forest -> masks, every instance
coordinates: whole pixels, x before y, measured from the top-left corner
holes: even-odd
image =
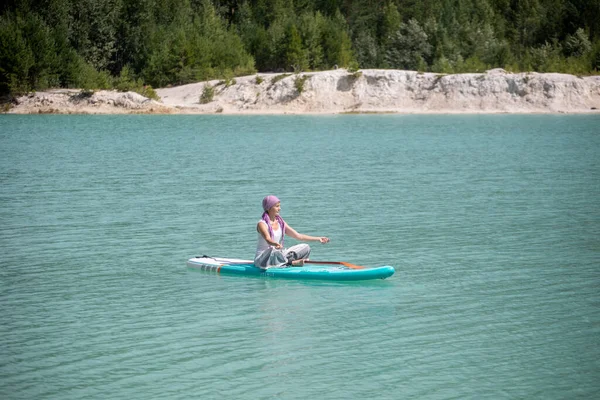
[[[580,75],[597,74],[600,67],[600,0],[216,0],[4,0],[0,8],[0,94],[11,96],[51,88],[65,88],[135,90],[143,94],[152,93],[152,87],[162,87],[212,79],[229,79],[258,72],[296,72],[326,70],[338,67],[354,70],[370,68],[403,69],[441,73],[482,72],[491,68],[502,68],[512,72],[559,72]]]

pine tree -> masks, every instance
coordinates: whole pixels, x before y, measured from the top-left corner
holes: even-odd
[[[307,51],[303,48],[301,39],[296,26],[292,24],[288,27],[283,45],[285,53],[285,59],[286,67],[291,69],[295,72],[299,72],[305,70],[308,66],[308,58]]]

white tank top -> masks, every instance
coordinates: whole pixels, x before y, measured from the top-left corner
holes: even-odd
[[[257,232],[258,236],[258,239],[256,255],[257,256],[265,250],[270,247],[270,245],[259,232]],[[282,238],[282,233],[281,224],[277,224],[279,225],[278,229],[272,231],[274,236],[273,241],[280,243]],[[258,223],[263,223],[266,225],[265,221],[261,219]]]

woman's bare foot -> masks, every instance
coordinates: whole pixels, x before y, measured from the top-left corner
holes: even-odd
[[[298,259],[300,260],[296,260],[292,261],[292,265],[295,266],[304,266],[305,262],[305,260],[303,259]]]

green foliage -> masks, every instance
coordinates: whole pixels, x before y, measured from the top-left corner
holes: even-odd
[[[589,54],[590,66],[593,71],[597,73],[600,71],[600,39],[593,44],[592,49]]]
[[[454,68],[454,73],[461,73],[474,72],[481,73],[491,68],[490,66],[486,64],[476,56],[472,56],[463,61],[464,60],[460,59],[455,63]],[[446,73],[445,71],[435,71],[440,72]]]
[[[120,75],[113,80],[113,86],[116,90],[124,92],[129,91],[133,91],[138,93],[150,99],[159,100],[158,95],[150,85],[144,85],[142,80],[138,78],[136,79],[131,68],[129,66],[125,66],[121,71]]]
[[[217,14],[214,7],[210,1],[203,0],[201,10],[193,18],[189,16],[192,12],[180,12],[172,22],[155,30],[151,38],[150,51],[146,65],[142,72],[145,81],[157,86],[163,86],[169,84],[182,84],[222,77],[227,73],[246,74],[254,72],[254,59],[244,50],[242,41],[236,33],[227,28],[226,24]]]
[[[330,23],[323,27],[322,38],[324,54],[324,63],[323,67],[326,69],[330,69],[335,66],[342,67],[346,67],[353,58],[352,51],[352,43],[348,34],[342,14],[337,13]]]
[[[567,72],[581,74],[594,73],[600,66],[600,0],[429,0],[425,2],[390,0],[379,2],[363,0],[149,0],[12,0],[0,7],[0,94],[16,94],[53,87],[127,89],[141,91],[150,84],[156,87],[216,79],[231,83],[234,76],[253,74],[259,71],[298,71],[330,69],[335,66],[352,68],[354,61],[364,68],[398,68],[447,73],[482,71],[487,68],[500,67],[513,71]]]
[[[428,36],[416,20],[412,19],[406,24],[402,24],[399,30],[393,34],[390,40],[390,44],[386,54],[386,60],[392,68],[417,70],[421,70],[426,67],[425,58],[429,56],[431,52],[431,45],[427,42]]]
[[[442,57],[437,58],[433,65],[431,67],[431,71],[434,72],[444,74],[450,74],[455,73],[455,69],[453,64],[444,56],[440,56]]]
[[[141,81],[137,81],[133,75],[133,72],[129,66],[125,66],[121,71],[119,76],[115,79],[114,84],[115,89],[123,92],[130,91],[140,86],[142,86]]]
[[[541,72],[559,71],[560,69],[562,47],[557,42],[551,43],[546,42],[542,46],[531,49],[524,60],[525,62],[524,67],[529,70]]]
[[[151,99],[159,101],[161,99],[160,98],[154,89],[149,85],[143,85],[145,86],[135,88],[135,91],[143,96],[148,98]]]
[[[199,100],[200,104],[207,104],[213,101],[214,95],[214,88],[208,84],[205,84],[201,95]]]
[[[379,48],[375,39],[368,31],[362,30],[364,31],[360,31],[353,43],[355,49],[356,59],[359,64],[366,68],[374,68],[378,66],[379,52]]]
[[[121,7],[122,2],[118,0],[81,0],[72,2],[72,15],[76,17],[71,25],[72,33],[70,37],[74,47],[84,60],[98,70],[108,69],[111,65],[116,49],[116,45],[117,23],[121,13]]]
[[[356,61],[351,61],[348,66],[348,72],[353,73],[354,73],[358,72],[359,68],[359,63]]]
[[[108,71],[98,71],[91,65],[81,59],[77,68],[77,75],[73,86],[86,90],[111,89],[113,80]]]
[[[264,82],[264,80],[261,76],[257,75],[256,74],[255,83],[259,85]]]
[[[322,65],[324,57],[322,38],[322,30],[326,23],[325,18],[318,12],[314,13],[305,13],[300,16],[298,24],[298,30],[302,41],[302,45],[306,52],[308,64],[307,68],[314,69],[320,69]]]
[[[232,71],[230,70],[226,70],[223,74],[224,79],[217,84],[220,85],[224,85],[225,87],[229,87],[236,84],[237,83],[235,79],[234,80],[234,75]]]
[[[402,24],[402,18],[400,14],[396,5],[393,2],[389,1],[384,5],[378,26],[379,36],[381,39],[381,44],[385,47],[389,41],[389,38],[399,30]]]
[[[581,57],[587,55],[592,49],[592,45],[587,35],[582,28],[578,28],[574,35],[568,35],[565,40],[564,50],[567,56]]]
[[[13,106],[11,102],[0,102],[0,113],[8,113],[12,107]]]
[[[16,95],[30,91],[29,72],[35,63],[34,56],[19,26],[20,21],[9,16],[3,16],[0,20],[0,88],[1,92],[6,93],[11,92]]]
[[[287,77],[291,76],[291,74],[281,74],[276,76],[271,79],[271,85],[272,85]]]
[[[301,76],[297,76],[294,80],[294,86],[298,94],[300,94],[303,92],[304,88],[304,84],[310,77],[311,76],[303,75]]]
[[[45,89],[52,86],[57,86],[59,82],[57,71],[59,67],[50,28],[37,14],[29,13],[23,16],[16,14],[6,14],[0,17],[0,93],[7,93],[20,94],[36,89]]]
[[[301,39],[296,26],[292,24],[288,28],[284,40],[282,44],[284,49],[284,55],[286,66],[289,66],[295,72],[299,72],[308,68],[308,52],[303,47]]]

